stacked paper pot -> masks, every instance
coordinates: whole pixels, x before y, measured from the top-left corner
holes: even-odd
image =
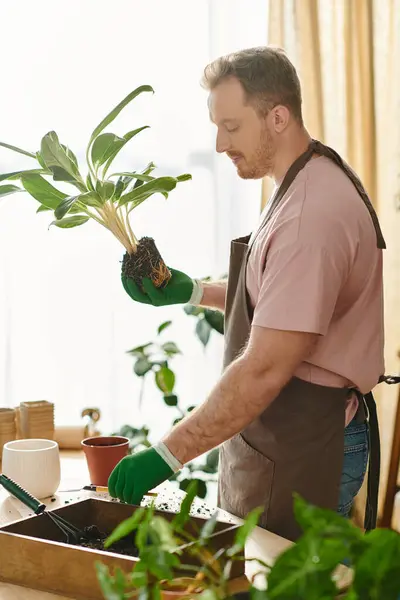
[[[52,440],[54,437],[54,404],[43,400],[44,401],[22,402],[19,407],[18,422],[18,437],[25,439],[35,439],[39,438]]]
[[[0,408],[0,465],[2,458],[2,448],[7,442],[12,441],[16,439],[16,410],[9,408]]]

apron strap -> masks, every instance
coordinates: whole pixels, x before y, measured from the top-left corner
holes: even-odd
[[[337,164],[346,174],[352,182],[369,212],[375,229],[377,241],[377,247],[380,249],[386,249],[386,244],[381,229],[377,215],[367,194],[359,178],[355,173],[336,151],[314,139],[311,143],[310,148],[314,150],[317,154],[325,156]]]
[[[363,407],[368,418],[369,458],[366,508],[365,512],[364,527],[367,532],[375,528],[377,524],[378,502],[380,475],[381,455],[380,450],[380,436],[376,404],[372,391],[364,395],[358,392],[359,401],[363,403]],[[385,383],[390,385],[400,383],[400,376],[396,375],[381,375],[379,379],[378,383]]]
[[[378,502],[378,498],[380,475],[380,464],[381,460],[380,451],[380,441],[379,428],[377,416],[376,404],[372,392],[368,392],[363,398],[368,415],[369,459],[368,473],[367,496],[364,525],[365,530],[369,531],[375,528],[377,524]]]

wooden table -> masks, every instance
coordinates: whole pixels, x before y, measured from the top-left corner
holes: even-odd
[[[61,478],[60,491],[56,496],[56,501],[48,504],[53,508],[63,505],[67,502],[72,502],[83,496],[78,492],[62,491],[78,489],[90,482],[85,459],[81,452],[61,452]],[[256,528],[246,546],[246,556],[261,559],[270,565],[280,553],[291,545],[291,542],[260,528]],[[72,599],[31,589],[0,582],[0,600],[70,600]],[[9,496],[0,485],[0,526],[4,525],[27,516],[27,509],[22,508],[19,502]],[[249,578],[258,570],[254,562],[247,562],[246,567],[246,573]],[[241,521],[233,517],[236,522]]]

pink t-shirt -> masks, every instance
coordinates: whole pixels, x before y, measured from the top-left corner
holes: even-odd
[[[369,212],[351,181],[339,167],[325,156],[312,159],[298,175],[282,199],[273,216],[256,239],[249,258],[247,272],[247,287],[254,310],[253,325],[282,330],[318,333],[320,337],[313,353],[306,362],[301,364],[295,375],[303,380],[322,385],[336,387],[356,387],[363,393],[367,393],[377,384],[379,376],[384,373],[384,356],[382,251],[377,248],[376,235]],[[353,394],[349,400],[346,412],[346,425],[353,418],[358,406],[357,396]]]

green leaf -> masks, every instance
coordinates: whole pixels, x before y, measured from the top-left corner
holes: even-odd
[[[356,564],[353,586],[359,597],[360,598],[367,598],[371,600],[398,600],[400,593],[400,534],[395,531],[384,529],[376,529],[366,534],[364,539],[366,548],[359,559]]]
[[[183,480],[189,482],[186,487],[186,495],[181,504],[179,513],[175,516],[172,522],[172,525],[176,531],[181,530],[189,519],[190,517],[190,512],[193,501],[197,493],[198,484],[198,480]]]
[[[42,204],[41,203],[36,211],[36,213],[47,212],[53,210]]]
[[[157,330],[158,335],[172,324],[172,321],[170,320],[168,320],[159,325],[159,326]]]
[[[161,346],[164,353],[170,356],[176,355],[181,353],[178,347],[175,342],[170,341],[165,343]]]
[[[54,214],[55,214],[56,219],[59,220],[63,218],[69,211],[72,207],[79,199],[82,195],[78,195],[74,196],[69,196],[61,201],[59,205],[57,207]]]
[[[215,448],[208,453],[206,457],[206,465],[215,472],[217,472],[219,461],[219,449]]]
[[[41,155],[45,163],[47,168],[51,170],[55,181],[65,181],[78,185],[82,191],[86,190],[79,172],[76,161],[76,157],[64,146],[60,144],[57,134],[52,130],[42,138],[41,145]]]
[[[158,516],[154,516],[150,524],[152,530],[156,535],[157,543],[161,550],[172,552],[175,551],[178,545],[173,533],[173,529],[171,525],[164,517]]]
[[[212,328],[219,333],[222,334],[224,333],[224,314],[220,311],[216,310],[204,309],[204,318]]]
[[[187,409],[187,412],[192,412],[196,407],[195,405],[191,405],[193,406],[189,406]]]
[[[348,547],[338,538],[327,538],[315,531],[310,531],[301,537],[295,545],[291,547],[279,556],[273,566],[268,576],[268,585],[269,599],[294,598],[307,598],[307,600],[319,600],[323,598],[335,598],[337,594],[336,586],[332,578],[333,571],[348,555]]]
[[[42,168],[47,171],[47,168],[42,156],[41,155],[41,154],[38,150],[36,153],[36,158]]]
[[[152,368],[153,365],[145,356],[138,358],[133,367],[134,371],[137,376],[142,377],[148,373]]]
[[[154,343],[150,342],[143,345],[139,346],[138,346],[127,351],[127,355],[128,354],[139,357],[144,355],[144,350],[145,350],[153,345],[153,344]]]
[[[108,126],[131,101],[143,92],[150,92],[155,93],[152,87],[148,85],[144,85],[137,88],[129,94],[107,115],[100,123],[95,129],[92,134],[89,143],[89,148],[93,142],[98,135]]]
[[[173,424],[174,427],[176,425],[183,420],[183,418],[181,417],[177,417],[179,418],[174,419]]]
[[[350,520],[345,519],[335,512],[312,505],[307,502],[296,493],[294,495],[294,512],[296,520],[305,531],[313,531],[324,532],[324,535],[340,537],[343,541],[347,540],[350,542],[362,540],[362,534],[359,528],[355,527]]]
[[[11,194],[21,192],[25,191],[24,190],[14,185],[9,184],[7,185],[0,185],[0,197],[4,197]]]
[[[249,536],[257,525],[260,517],[263,512],[263,507],[259,507],[252,510],[246,517],[244,522],[236,532],[234,545],[230,549],[228,552],[228,556],[232,556],[243,550],[246,542]]]
[[[184,310],[187,315],[196,316],[200,315],[200,314],[204,313],[205,309],[204,308],[200,306],[196,306],[188,304],[184,306]]]
[[[211,332],[212,331],[211,327],[207,321],[206,322],[205,318],[202,318],[197,321],[195,332],[196,330],[196,334],[203,345],[205,347],[206,347],[209,341]]]
[[[109,158],[114,156],[124,145],[126,141],[115,134],[111,133],[105,133],[98,136],[94,141],[91,151],[91,157],[94,167],[97,168],[105,163]]]
[[[79,170],[77,157],[76,156],[70,148],[63,144],[61,144],[61,147],[65,152],[67,156],[76,166],[77,170]]]
[[[157,371],[155,375],[155,380],[158,387],[164,394],[169,394],[173,391],[175,383],[175,375],[172,370],[167,367],[163,367]]]
[[[0,142],[0,146],[13,151],[32,158],[36,158],[36,156],[35,154],[24,150],[15,146],[5,143]]]
[[[46,172],[42,169],[33,169],[29,170],[23,170],[2,174],[0,176],[0,181],[11,180],[16,180],[21,179],[21,176],[25,174],[36,173],[42,173]]]
[[[127,519],[123,521],[117,526],[106,540],[105,539],[104,546],[105,548],[109,548],[113,544],[123,538],[135,531],[141,522],[146,513],[145,509],[142,507],[137,509],[136,509],[132,516]]]
[[[185,479],[180,482],[179,486],[181,490],[185,491],[189,489],[192,484],[196,483],[196,495],[200,498],[204,499],[207,494],[207,485],[205,481],[197,478],[191,479]]]
[[[97,578],[101,589],[106,600],[121,600],[122,596],[115,590],[114,583],[114,579],[111,575],[108,567],[99,561],[95,561],[95,565]]]
[[[200,533],[199,540],[202,545],[205,543],[214,532],[215,528],[217,524],[218,515],[218,511],[215,511],[211,517],[211,518],[207,520],[205,524],[203,526]]]
[[[143,126],[127,133],[121,138],[117,138],[122,140],[122,144],[115,146],[114,151],[110,155],[108,159],[103,172],[104,177],[109,168],[119,152],[124,147],[127,142],[139,133],[146,129],[150,126]]]
[[[95,192],[95,187],[94,187],[90,173],[88,173],[87,176],[86,180],[86,184],[89,190],[93,192],[94,190]]]
[[[206,589],[198,596],[198,600],[219,600],[219,596],[216,590],[209,588],[207,589]]]
[[[26,174],[21,177],[21,182],[26,191],[37,200],[46,207],[50,209],[55,210],[61,201],[67,197],[67,194],[60,191],[53,186],[39,174],[29,173],[31,174]]]
[[[131,203],[130,209],[137,207],[140,204],[149,197],[156,193],[167,194],[175,188],[177,183],[176,179],[172,177],[159,177],[134,189],[121,197],[119,201],[119,206],[129,203]]]
[[[167,406],[177,406],[178,402],[178,397],[174,394],[165,394],[163,397],[164,401]]]
[[[113,197],[115,190],[115,184],[108,180],[103,182],[99,180],[96,183],[96,191],[99,198],[103,203],[108,200],[109,200]]]
[[[66,217],[60,220],[56,220],[51,223],[50,226],[53,225],[63,229],[73,228],[74,227],[79,226],[85,223],[89,220],[89,216],[79,215],[74,216]]]
[[[177,181],[180,182],[187,181],[192,179],[192,175],[190,174],[183,174],[176,177]]]

